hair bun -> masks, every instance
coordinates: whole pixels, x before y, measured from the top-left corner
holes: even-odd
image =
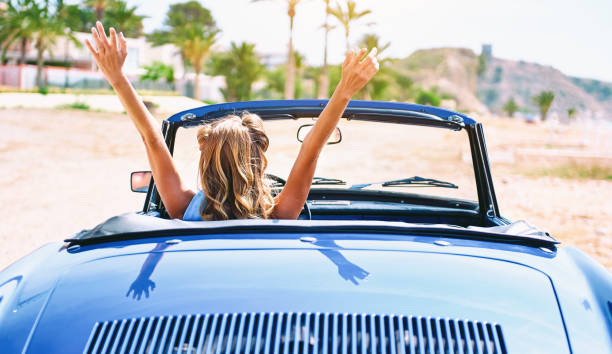
[[[249,133],[252,141],[256,144],[265,152],[268,148],[269,142],[268,138],[264,130],[263,121],[258,115],[246,112],[241,115],[242,124],[249,129]]]
[[[206,141],[208,137],[212,131],[212,127],[210,124],[206,124],[199,129],[197,135],[197,139],[199,144],[199,148],[201,152],[204,151],[206,145]]]

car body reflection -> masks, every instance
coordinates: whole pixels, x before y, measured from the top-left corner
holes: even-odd
[[[359,281],[366,280],[370,275],[370,273],[364,269],[348,260],[338,249],[342,248],[332,240],[316,240],[313,244],[321,247],[325,247],[325,249],[318,249],[318,251],[335,264],[338,268],[338,273],[344,280],[352,282],[355,285],[359,285]]]
[[[149,292],[154,290],[156,286],[155,282],[150,279],[151,276],[157,265],[163,256],[164,252],[163,251],[171,245],[163,242],[157,244],[150,252],[150,253],[145,260],[136,279],[132,283],[126,294],[127,298],[131,294],[133,299],[141,300],[143,293],[147,299],[149,296]]]
[[[142,266],[139,273],[136,278],[131,284],[125,296],[138,300],[149,297],[156,287],[156,283],[151,278],[152,274],[164,255],[166,249],[171,245],[164,242],[157,244],[149,253]],[[359,282],[367,279],[370,275],[370,273],[356,264],[348,260],[340,251],[341,247],[332,240],[319,240],[313,243],[313,244],[322,248],[315,249],[336,265],[338,273],[342,279],[349,281],[355,285],[359,285]]]

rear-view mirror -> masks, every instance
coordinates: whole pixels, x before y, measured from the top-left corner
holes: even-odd
[[[149,185],[151,181],[152,175],[151,171],[140,171],[136,172],[131,172],[131,191],[139,193],[147,193]]]
[[[297,139],[299,142],[303,142],[306,137],[314,125],[315,124],[308,124],[300,126],[297,132]],[[341,128],[336,127],[327,142],[327,144],[337,144],[341,142],[342,140],[342,135],[340,129]]]

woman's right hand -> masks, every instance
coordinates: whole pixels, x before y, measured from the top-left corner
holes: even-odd
[[[99,20],[96,24],[97,28],[92,27],[91,31],[96,50],[89,39],[86,39],[86,44],[93,56],[98,66],[111,85],[114,85],[123,77],[122,68],[127,55],[127,42],[122,32],[118,38],[115,29],[111,27],[109,31],[110,40],[107,36],[102,24]],[[119,46],[117,44],[118,40]]]

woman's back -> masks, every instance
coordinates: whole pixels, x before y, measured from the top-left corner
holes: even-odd
[[[202,221],[202,218],[200,212],[205,202],[205,196],[203,191],[199,191],[192,199],[190,203],[185,211],[183,215],[183,220],[188,221]]]

